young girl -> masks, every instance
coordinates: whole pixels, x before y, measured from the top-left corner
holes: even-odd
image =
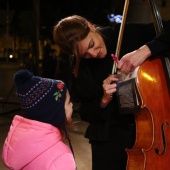
[[[76,168],[75,161],[73,156],[72,147],[70,149],[67,145],[63,143],[62,138],[62,134],[64,131],[68,139],[71,146],[71,144],[67,134],[66,127],[66,122],[70,122],[73,110],[73,105],[70,101],[70,96],[68,91],[65,85],[62,81],[43,78],[36,76],[32,73],[27,70],[21,70],[14,75],[14,82],[16,86],[17,90],[17,95],[20,102],[23,113],[23,116],[16,115],[13,120],[8,134],[3,147],[2,158],[6,166],[11,169],[16,170],[22,169],[23,170],[75,170]]]

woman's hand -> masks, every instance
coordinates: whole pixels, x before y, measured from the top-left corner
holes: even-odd
[[[149,48],[147,48],[149,47],[145,45],[143,46],[137,50],[134,51],[130,53],[128,53],[122,57],[120,61],[118,63],[117,67],[123,72],[127,73],[131,71],[132,71],[143,63],[151,54],[151,52]]]
[[[101,100],[101,107],[103,108],[107,106],[108,104],[112,99],[112,95],[115,91],[116,93],[116,82],[120,81],[119,80],[118,75],[113,75],[113,74],[109,76],[103,81],[103,83],[102,87],[103,87],[104,94]]]

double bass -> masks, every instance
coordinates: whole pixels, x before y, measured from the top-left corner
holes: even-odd
[[[147,59],[138,69],[136,79],[136,85],[138,94],[140,101],[140,111],[134,114],[136,123],[136,138],[134,146],[131,149],[127,148],[126,150],[128,157],[127,163],[126,170],[170,170],[170,97],[169,88],[170,88],[168,84],[170,80],[167,78],[165,65],[162,61],[164,57],[160,55],[155,57],[152,59]],[[163,28],[160,16],[156,4],[153,0],[148,0],[150,8],[154,18],[154,23],[155,29],[157,33],[161,32]],[[116,56],[119,57],[120,45],[123,35],[123,26],[125,22],[129,4],[129,0],[126,0],[123,13],[123,18],[119,34],[118,43],[116,51]],[[115,71],[116,66],[114,66],[112,73]]]

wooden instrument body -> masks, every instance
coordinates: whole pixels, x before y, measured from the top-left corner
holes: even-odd
[[[136,80],[137,92],[138,92],[140,108],[140,112],[134,114],[136,123],[136,139],[133,148],[127,148],[126,150],[128,157],[127,163],[126,170],[170,170],[170,96],[169,89],[167,81],[170,81],[166,76],[164,66],[162,60],[163,56],[158,56],[151,59],[146,60],[138,69]],[[154,0],[148,0],[152,12],[154,17],[154,24],[156,32],[159,33],[163,29],[161,19]],[[121,25],[116,52],[116,56],[119,58],[121,43],[123,36],[123,32],[128,9],[129,4],[130,0],[125,0],[125,4],[123,14],[123,19]],[[114,63],[112,74],[115,72],[116,64]]]
[[[155,170],[170,169],[170,99],[164,70],[162,62],[161,57],[157,57],[152,60],[147,60],[139,67],[136,82],[137,87],[141,101],[140,105],[141,109],[140,113],[135,113],[136,127],[136,139],[134,147],[126,150],[128,155],[127,170]]]

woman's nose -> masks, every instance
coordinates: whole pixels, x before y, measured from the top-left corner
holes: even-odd
[[[91,49],[87,52],[94,58],[96,58],[98,54],[97,50]]]

